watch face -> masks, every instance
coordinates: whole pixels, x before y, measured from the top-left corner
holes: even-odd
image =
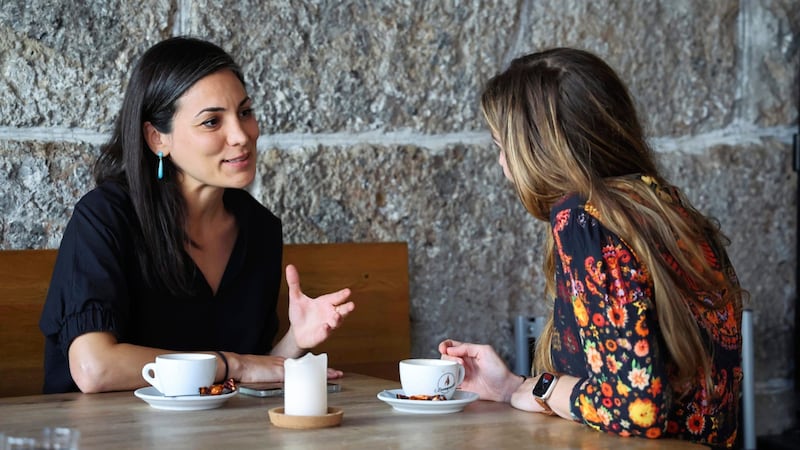
[[[543,373],[539,379],[537,383],[533,389],[532,394],[537,397],[544,397],[547,393],[550,388],[553,384],[555,380],[555,376],[550,373]]]

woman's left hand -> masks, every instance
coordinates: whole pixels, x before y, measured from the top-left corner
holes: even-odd
[[[310,349],[326,340],[332,331],[338,327],[349,313],[356,307],[352,301],[347,301],[351,291],[347,288],[331,293],[322,295],[316,298],[310,298],[301,291],[299,275],[296,267],[290,264],[286,266],[286,277],[289,294],[289,319],[295,343],[302,349]]]

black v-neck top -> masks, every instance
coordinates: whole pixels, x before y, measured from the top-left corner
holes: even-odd
[[[148,285],[134,250],[134,228],[138,224],[130,197],[119,183],[105,182],[89,192],[77,203],[63,236],[39,326],[46,338],[44,393],[78,391],[70,374],[67,355],[72,341],[84,333],[100,331],[113,333],[119,342],[178,351],[200,351],[217,350],[248,354],[267,354],[278,330],[276,307],[281,280],[282,232],[280,220],[243,190],[229,188],[224,195],[225,206],[236,218],[238,229],[237,238],[216,295],[212,291],[199,268],[193,267],[193,287],[196,294],[190,298],[177,298],[165,291]]]

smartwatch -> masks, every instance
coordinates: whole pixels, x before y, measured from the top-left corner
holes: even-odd
[[[549,415],[555,415],[555,413],[549,406],[546,401],[549,398],[553,391],[558,377],[551,373],[545,372],[542,373],[532,391],[532,394],[537,403],[544,409],[543,413]]]

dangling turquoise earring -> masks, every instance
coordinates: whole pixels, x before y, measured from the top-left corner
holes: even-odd
[[[159,180],[163,179],[163,152],[158,152],[157,154],[158,158],[157,177]]]

